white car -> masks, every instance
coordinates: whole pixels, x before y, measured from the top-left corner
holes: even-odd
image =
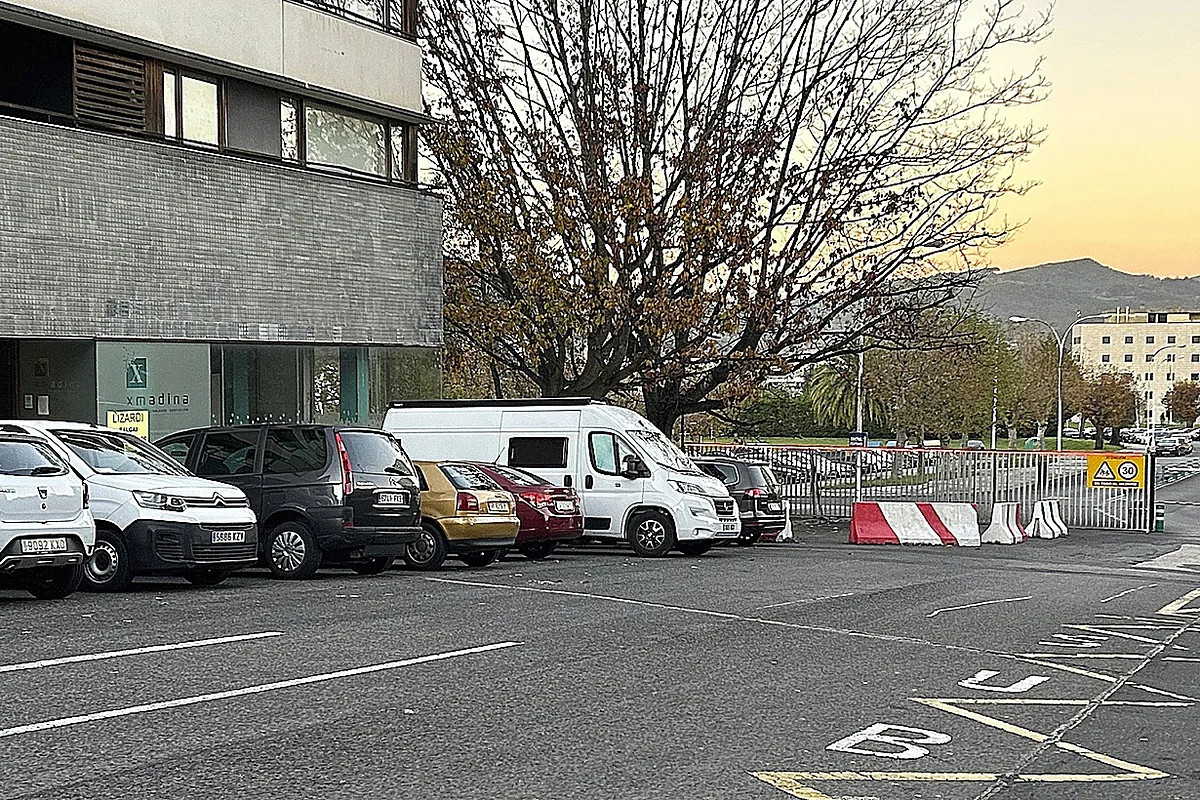
[[[0,587],[23,589],[41,599],[61,599],[73,593],[80,586],[85,561],[92,553],[95,542],[95,524],[89,508],[88,491],[83,481],[48,444],[33,436],[0,432]]]
[[[131,434],[84,423],[22,420],[0,422],[0,430],[17,431],[40,437],[84,479],[90,491],[91,509],[96,521],[96,546],[84,569],[84,587],[96,591],[119,591],[128,587],[136,575],[180,575],[196,585],[211,586],[222,582],[232,571],[257,563],[258,537],[256,519],[245,494],[238,487],[194,477],[163,451]]]

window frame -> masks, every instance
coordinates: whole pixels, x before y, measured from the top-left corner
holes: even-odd
[[[417,0],[382,0],[382,21],[368,17],[340,8],[326,0],[290,0],[290,1],[352,22],[373,29],[411,41],[417,41]],[[396,14],[393,5],[399,5],[399,20],[395,19]]]
[[[596,473],[601,475],[619,477],[623,477],[621,452],[622,447],[628,455],[637,455],[637,451],[615,431],[595,430],[588,432],[588,442],[589,462],[591,467]],[[612,438],[613,444],[613,455],[616,471],[612,472],[602,469],[596,464],[595,455],[595,439],[600,436],[607,436]]]
[[[185,469],[189,468],[188,463],[193,453],[193,449],[198,438],[198,434],[194,432],[186,433],[173,434],[155,443],[155,446],[178,462]],[[176,445],[185,445],[186,447],[184,458],[180,461],[166,449]]]
[[[506,465],[512,468],[521,470],[538,469],[545,469],[562,470],[567,469],[570,457],[570,439],[567,435],[555,436],[510,436],[508,441]],[[561,442],[562,455],[560,459],[554,463],[514,463],[514,455],[519,454],[515,449],[517,441],[523,443],[532,441],[551,442]]]
[[[148,98],[156,108],[156,124],[160,129],[152,131],[167,141],[180,145],[224,152],[228,150],[226,138],[226,119],[227,115],[225,81],[224,76],[212,75],[173,64],[156,61],[154,69],[158,72],[157,79],[153,82],[152,97]],[[213,84],[216,88],[216,105],[217,143],[210,143],[184,137],[184,101],[183,82],[185,78]],[[165,86],[168,73],[173,76],[174,84],[174,115],[175,133],[171,137],[166,132]]]
[[[217,473],[202,473],[200,469],[202,465],[202,459],[209,438],[216,435],[227,434],[235,434],[241,432],[250,432],[249,428],[227,427],[223,428],[212,428],[204,431],[204,435],[200,438],[196,455],[194,472],[200,477],[212,477]],[[256,431],[255,451],[251,471],[247,473],[222,473],[221,477],[231,477],[239,475],[245,475],[262,476],[262,469],[265,428],[259,427]]]

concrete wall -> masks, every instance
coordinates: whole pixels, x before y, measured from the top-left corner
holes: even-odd
[[[417,112],[421,110],[421,51],[417,44],[288,0],[0,0],[0,10],[11,16],[30,11],[47,15],[68,27],[101,29],[169,51],[178,51],[258,73],[277,76],[344,96],[364,99],[383,106]]]
[[[441,200],[414,190],[105,134],[0,118],[0,301],[0,337],[76,337],[266,342],[440,345],[442,340]]]

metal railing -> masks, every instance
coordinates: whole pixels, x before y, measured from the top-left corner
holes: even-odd
[[[998,502],[1019,502],[1023,520],[1030,520],[1036,501],[1058,499],[1064,520],[1070,528],[1148,532],[1153,524],[1152,481],[1147,481],[1146,489],[1087,488],[1087,452],[924,450],[911,449],[741,445],[690,445],[688,449],[692,455],[726,455],[768,462],[781,484],[781,494],[789,501],[794,519],[841,520],[850,518],[855,500],[872,501],[970,502],[976,505],[981,521],[989,521],[993,505]]]

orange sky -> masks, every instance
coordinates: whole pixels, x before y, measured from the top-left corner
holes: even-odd
[[[1027,197],[1010,199],[1002,208],[1010,220],[1028,221],[1011,242],[990,254],[993,265],[1011,268],[1089,256],[1122,271],[1170,276],[1200,274],[1200,0],[1057,0],[1053,35],[1041,47],[1047,58],[1045,71],[1053,86],[1050,98],[1032,111],[1034,120],[1048,127],[1048,140],[1019,173],[1023,179],[1041,182]],[[1045,0],[1029,0],[1030,11],[1046,5]]]

